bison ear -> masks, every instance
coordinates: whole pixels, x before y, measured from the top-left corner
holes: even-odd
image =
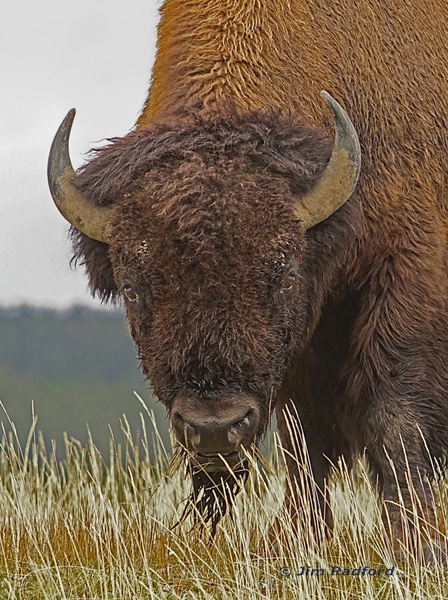
[[[120,297],[114,278],[112,265],[109,256],[109,248],[108,244],[94,240],[83,233],[72,227],[70,231],[73,247],[73,255],[71,263],[75,265],[80,264],[85,266],[89,280],[89,287],[93,296],[98,298],[105,303],[116,303]]]

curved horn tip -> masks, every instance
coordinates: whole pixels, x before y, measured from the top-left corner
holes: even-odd
[[[75,109],[71,109],[66,115],[58,129],[51,146],[47,169],[50,191],[56,206],[62,215],[71,225],[91,238],[105,243],[109,242],[111,227],[110,222],[113,210],[110,206],[101,207],[93,204],[72,184],[75,173],[71,163],[69,152],[69,138],[74,118],[76,113]]]
[[[327,91],[323,90],[320,94],[324,101],[333,114],[336,131],[336,136],[335,145],[339,144],[339,137],[344,137],[344,146],[349,152],[350,158],[357,167],[357,176],[359,173],[361,164],[360,160],[361,152],[361,148],[357,132],[350,118],[346,112],[342,107]]]
[[[330,93],[325,90],[323,90],[320,92],[320,96],[326,101],[329,106],[331,106],[335,104],[339,106],[339,105],[336,100],[332,97]]]
[[[67,126],[71,128],[72,125],[76,114],[76,110],[77,109],[73,108],[69,110],[62,123],[62,125],[66,124]]]
[[[72,123],[76,113],[76,108],[71,108],[68,112],[63,122],[67,120],[70,120]]]
[[[56,133],[55,137],[59,136],[63,138],[64,140],[68,138],[71,132],[72,127],[73,123],[76,113],[76,109],[72,107],[68,112],[62,121]]]
[[[335,132],[335,139],[330,159],[320,179],[312,190],[303,197],[298,199],[296,206],[296,214],[303,222],[306,230],[325,220],[346,202],[352,194],[356,186],[359,177],[361,166],[361,150],[359,140],[354,126],[344,109],[328,92],[322,91],[321,96],[332,113]]]
[[[342,107],[328,91],[322,90],[320,93],[320,95],[323,99],[327,105],[332,111],[332,112],[336,114],[340,114],[342,111],[345,115],[346,114],[343,108]]]
[[[74,118],[76,114],[76,109],[72,108],[66,115],[62,121],[54,137],[51,145],[47,167],[47,171],[50,189],[52,189],[56,180],[62,173],[65,168],[69,167],[74,173],[69,154],[68,147],[69,140]]]

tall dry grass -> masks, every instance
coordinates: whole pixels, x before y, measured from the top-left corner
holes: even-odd
[[[381,520],[379,503],[363,462],[359,461],[353,474],[348,475],[343,465],[337,465],[335,481],[330,490],[335,517],[334,538],[318,548],[310,535],[311,509],[306,510],[301,535],[294,534],[287,514],[282,512],[284,470],[282,453],[276,440],[266,468],[254,464],[245,488],[239,495],[232,513],[224,519],[213,543],[186,522],[174,528],[190,492],[189,483],[182,468],[173,473],[169,468],[170,456],[160,443],[156,428],[149,437],[142,416],[142,433],[139,441],[133,436],[125,419],[122,424],[124,443],[119,443],[111,437],[109,457],[103,458],[91,440],[85,448],[73,440],[65,440],[65,460],[57,463],[53,449],[48,451],[33,424],[25,447],[21,448],[14,432],[3,436],[0,451],[0,598],[17,599],[144,599],[255,599],[259,598],[374,599],[448,598],[448,573],[442,564],[424,566],[410,555],[398,565],[389,550]],[[284,542],[275,557],[267,545],[267,530],[277,514],[284,533]],[[441,483],[437,496],[442,526],[447,522],[447,487]],[[345,569],[370,568],[363,574],[336,574],[335,567]],[[308,477],[305,460],[303,474]],[[152,450],[157,458],[151,463]]]

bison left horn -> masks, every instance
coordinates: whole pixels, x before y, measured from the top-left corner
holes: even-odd
[[[70,160],[69,151],[69,137],[76,110],[72,108],[63,120],[54,138],[50,151],[48,163],[48,182],[53,199],[62,216],[75,228],[93,239],[106,243],[110,240],[112,208],[108,206],[94,206],[73,184],[75,173]]]
[[[320,179],[313,189],[306,195],[298,199],[295,209],[296,215],[304,223],[306,230],[325,220],[343,205],[352,196],[358,180],[361,164],[361,153],[359,140],[355,129],[347,114],[335,99],[324,90],[321,94],[332,113],[336,132],[334,145],[331,157]]]

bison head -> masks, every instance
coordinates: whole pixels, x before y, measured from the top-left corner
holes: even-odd
[[[306,230],[329,216],[351,196],[359,173],[359,145],[353,127],[339,105],[326,95],[334,114],[337,134],[334,149],[321,132],[296,126],[280,116],[254,113],[206,119],[188,115],[132,133],[101,150],[74,176],[67,148],[73,113],[69,113],[55,139],[50,156],[49,181],[56,204],[73,226],[75,256],[86,264],[92,291],[107,299],[122,297],[143,370],[169,414],[173,429],[181,446],[190,451],[196,499],[201,487],[215,492],[198,501],[199,510],[215,525],[225,508],[224,480],[236,493],[239,484],[227,469],[228,465],[241,475],[247,471],[240,450],[254,445],[264,433],[286,369],[309,324],[311,293],[304,271],[306,252]]]

